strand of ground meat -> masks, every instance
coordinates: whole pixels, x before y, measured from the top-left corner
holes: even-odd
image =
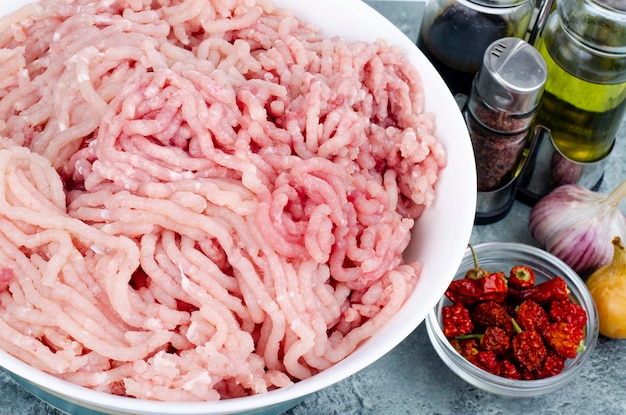
[[[445,151],[435,136],[435,119],[425,111],[420,76],[400,51],[382,41],[369,43],[330,38],[268,1],[232,0],[41,0],[4,19],[0,29],[0,283],[0,347],[37,368],[89,388],[137,398],[170,401],[205,401],[262,393],[314,375],[348,356],[396,313],[416,285],[422,265],[403,261],[402,254],[409,242],[414,221],[433,203],[438,175],[446,163]]]

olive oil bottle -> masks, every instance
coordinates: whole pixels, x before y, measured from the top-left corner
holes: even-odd
[[[612,4],[611,0],[560,0],[546,24],[543,37],[537,46],[548,67],[548,74],[541,108],[536,122],[549,128],[555,145],[564,156],[576,162],[594,162],[602,159],[609,154],[614,143],[616,134],[626,111],[626,10],[621,10]],[[621,7],[626,8],[626,0]]]
[[[546,85],[542,103],[542,109],[538,117],[538,123],[546,126],[550,129],[555,144],[561,153],[572,160],[580,162],[594,162],[607,156],[611,149],[626,108],[626,82],[607,84],[590,81],[578,78],[559,66],[542,43],[539,49],[547,64],[548,70],[551,75]]]

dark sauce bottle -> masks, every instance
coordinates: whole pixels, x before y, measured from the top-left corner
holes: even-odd
[[[453,94],[469,95],[474,77],[480,68],[484,52],[493,41],[505,37],[523,38],[527,32],[534,8],[534,0],[428,0],[425,7],[417,45],[439,72]]]

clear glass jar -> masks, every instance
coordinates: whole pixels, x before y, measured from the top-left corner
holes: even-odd
[[[428,0],[425,7],[417,43],[418,46],[439,72],[453,94],[469,95],[473,78],[480,68],[484,51],[493,41],[505,37],[525,38],[534,9],[534,0]]]
[[[478,101],[465,112],[465,116],[472,143],[476,162],[477,176],[477,191],[482,192],[490,192],[501,188],[515,177],[525,148],[526,148],[529,135],[529,127],[518,129],[524,125],[526,120],[532,120],[532,114],[519,117],[484,105],[484,101]],[[495,124],[498,130],[488,127],[488,123]]]
[[[428,336],[435,350],[442,360],[453,372],[473,386],[494,394],[519,398],[543,395],[561,389],[580,374],[580,370],[588,363],[598,340],[599,332],[598,314],[592,297],[583,280],[563,261],[542,249],[528,245],[503,241],[495,241],[474,245],[474,249],[481,267],[493,272],[507,272],[515,265],[524,264],[535,270],[536,282],[541,283],[559,275],[566,281],[572,300],[583,306],[587,314],[587,323],[585,329],[585,349],[574,358],[566,360],[564,369],[560,374],[543,379],[529,380],[515,380],[494,375],[479,368],[458,353],[443,333],[442,309],[452,303],[444,295],[428,316],[425,322]],[[454,280],[463,279],[466,272],[474,266],[471,251],[467,249]]]
[[[557,10],[550,15],[538,47],[548,66],[549,75],[546,83],[542,106],[536,121],[550,130],[555,146],[566,157],[577,162],[595,162],[604,158],[610,153],[615,140],[615,136],[626,111],[626,2],[613,0],[560,0],[557,4]]]

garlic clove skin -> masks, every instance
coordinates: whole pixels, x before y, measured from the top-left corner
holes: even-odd
[[[622,193],[626,187],[626,181],[608,196],[589,190],[577,184],[564,185],[557,188],[538,202],[532,209],[529,221],[529,228],[532,235],[549,252],[558,257],[579,273],[594,270],[610,262],[613,255],[612,239],[617,236],[626,241],[626,217],[619,207],[622,197]]]

